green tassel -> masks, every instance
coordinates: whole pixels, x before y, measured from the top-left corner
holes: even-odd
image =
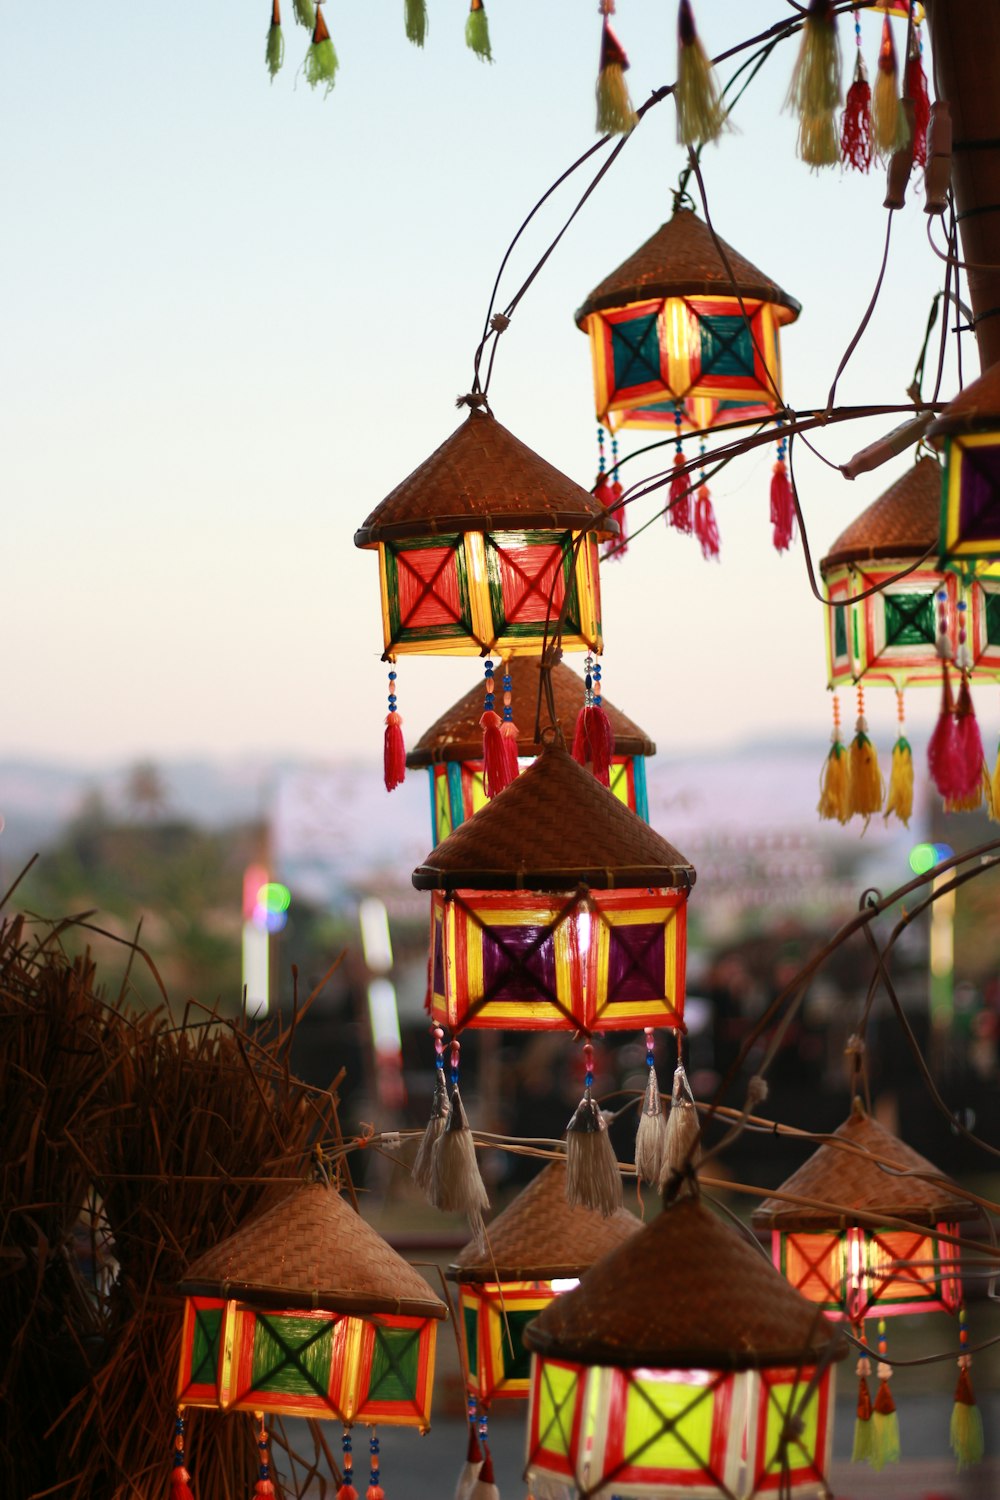
[[[272,20],[267,39],[265,60],[272,81],[281,68],[284,57],[284,40],[282,31],[279,4],[279,0],[273,0],[272,15]]]
[[[888,1463],[898,1463],[900,1459],[900,1441],[897,1411],[881,1412],[876,1408],[873,1414],[870,1425],[872,1429],[870,1464],[874,1470],[879,1471]]]
[[[482,61],[492,63],[493,59],[490,42],[488,22],[483,0],[471,0],[469,15],[466,22],[465,37],[467,47]]]
[[[325,91],[327,95],[333,87],[339,62],[322,13],[318,10],[312,39],[304,64],[306,80],[314,90],[320,82],[326,85]]]
[[[404,0],[405,26],[405,31],[407,39],[416,46],[423,48],[426,38],[428,26],[428,20],[425,0]]]
[[[873,1446],[872,1431],[872,1418],[865,1420],[859,1417],[855,1420],[853,1445],[851,1459],[851,1463],[872,1463],[872,1450]]]
[[[315,28],[316,16],[313,0],[294,0],[294,9],[297,22],[312,32]]]
[[[959,1471],[981,1461],[984,1454],[984,1441],[981,1415],[975,1400],[968,1371],[968,1357],[963,1355],[960,1361],[960,1369],[951,1419],[950,1434],[951,1447],[956,1457]],[[964,1308],[960,1316],[964,1322]]]

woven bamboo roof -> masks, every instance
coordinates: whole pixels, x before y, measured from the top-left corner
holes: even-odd
[[[927,1226],[976,1216],[975,1206],[950,1192],[947,1178],[925,1158],[897,1138],[857,1107],[834,1134],[858,1150],[847,1150],[825,1143],[780,1187],[780,1192],[837,1205],[840,1211],[808,1207],[773,1198],[765,1199],[752,1215],[753,1225],[759,1229],[800,1230],[840,1229],[862,1222],[878,1228],[885,1217],[906,1219]],[[921,1177],[899,1176],[881,1166],[877,1157],[890,1163],[902,1172],[917,1172],[943,1178],[943,1182],[928,1182]]]
[[[183,1294],[245,1299],[272,1308],[319,1308],[363,1316],[384,1313],[443,1318],[447,1309],[423,1278],[387,1244],[335,1190],[322,1183],[306,1183],[190,1264],[179,1289]]]
[[[682,208],[592,291],[574,316],[582,329],[591,313],[622,307],[631,303],[670,296],[733,295],[732,281],[706,223],[691,210]],[[798,302],[720,237],[741,295],[747,300],[776,303],[779,324],[794,321],[802,310]]]
[[[525,1329],[525,1345],[543,1355],[619,1367],[746,1369],[815,1362],[831,1347],[834,1359],[845,1356],[846,1342],[821,1311],[790,1286],[762,1254],[695,1197],[676,1200],[649,1225],[593,1267],[575,1289],[559,1296]]]
[[[931,440],[949,435],[989,428],[1000,430],[1000,363],[994,365],[964,388],[930,425],[927,435]]]
[[[822,574],[836,565],[888,558],[920,557],[936,544],[939,531],[941,495],[941,467],[933,457],[925,454],[898,480],[868,507],[842,532],[820,564]]]
[[[475,1284],[505,1280],[544,1280],[577,1277],[640,1230],[641,1222],[623,1207],[606,1218],[594,1210],[570,1206],[565,1196],[566,1159],[560,1157],[546,1166],[503,1212],[487,1225],[487,1245],[473,1239],[446,1272],[450,1280]]]
[[[483,688],[480,683],[456,702],[427,729],[406,757],[408,768],[418,768],[437,762],[476,760],[483,757],[483,734],[479,723],[483,712]],[[536,757],[542,746],[533,738],[541,672],[541,657],[514,657],[506,665],[512,679],[514,719],[521,729],[517,743],[519,756]],[[584,702],[584,686],[582,678],[561,662],[552,669],[551,679],[558,723],[567,742],[572,739],[577,715]],[[616,754],[653,756],[656,747],[646,733],[604,697],[603,705],[614,729]],[[543,697],[542,725],[549,721]]]
[[[598,536],[618,535],[620,528],[595,497],[533,451],[488,413],[473,408],[464,422],[375,508],[354,536],[355,546],[368,547],[380,542],[452,534],[463,531],[494,531],[528,529],[583,530],[599,522]]]
[[[412,882],[417,889],[571,890],[583,882],[597,889],[648,887],[691,887],[696,873],[687,860],[571,757],[561,745],[547,745],[535,761],[507,789],[445,838],[413,873]]]

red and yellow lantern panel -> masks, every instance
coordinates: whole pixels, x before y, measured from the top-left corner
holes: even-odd
[[[946,441],[940,548],[949,559],[994,561],[1000,558],[1000,430],[949,437]]]
[[[814,1380],[811,1369],[732,1372],[691,1369],[631,1369],[589,1368],[536,1357],[533,1363],[528,1426],[528,1479],[536,1493],[568,1485],[596,1500],[609,1500],[616,1495],[659,1497],[667,1493],[746,1500],[757,1495],[825,1493],[832,1433],[833,1373],[830,1369]]]
[[[398,1315],[348,1316],[325,1310],[266,1311],[235,1301],[196,1297],[186,1299],[177,1396],[178,1404],[329,1418],[349,1424],[357,1421],[429,1428],[436,1335],[435,1320]]]
[[[524,1328],[549,1304],[556,1293],[551,1281],[505,1281],[501,1283],[460,1284],[461,1332],[470,1392],[485,1409],[496,1399],[519,1399],[528,1396],[530,1384],[530,1355],[522,1340]]]
[[[970,612],[972,623],[972,647],[975,670],[1000,676],[1000,577],[982,576],[970,586],[969,595]]]
[[[450,893],[433,892],[431,918],[431,1011],[433,1018],[456,1032],[464,1028],[610,1030],[657,1026],[683,1030],[687,891],[672,889],[597,891],[582,888],[571,895],[463,890]]]
[[[935,1310],[954,1312],[961,1302],[960,1265],[956,1246],[938,1238],[938,1234],[958,1235],[958,1225],[941,1223],[935,1233],[928,1230],[869,1229],[859,1226],[819,1232],[772,1232],[773,1263],[791,1285],[833,1319],[857,1323],[870,1316],[885,1316]]]
[[[406,654],[479,655],[489,651],[505,655],[537,654],[547,630],[549,636],[565,605],[563,650],[602,650],[597,536],[574,531],[538,531],[466,532],[450,536],[379,542],[380,581],[385,652],[391,658]]]
[[[895,582],[890,582],[907,564],[906,559],[864,566],[845,565],[831,569],[824,575],[828,601],[834,606],[826,611],[828,669],[831,688],[862,679],[866,685],[887,684],[901,689],[905,684],[940,683],[941,661],[936,651],[938,590],[947,591],[948,625],[953,638],[959,584],[954,576],[928,568],[917,569]],[[884,584],[884,588],[855,603],[855,596]]]
[[[481,760],[438,762],[427,768],[430,782],[432,828],[435,847],[457,827],[486,805],[483,764]],[[649,822],[645,756],[614,755],[609,770],[609,785],[612,792],[621,802],[645,821]]]
[[[752,335],[736,298],[724,296],[678,296],[633,303],[620,308],[590,313],[585,320],[591,344],[597,417],[612,430],[630,426],[674,428],[677,405],[687,426],[700,428],[750,415],[769,417],[778,410],[781,375],[778,327],[796,316],[791,310],[774,303],[743,299]]]

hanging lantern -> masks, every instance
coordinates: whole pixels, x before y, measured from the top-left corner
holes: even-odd
[[[700,430],[735,420],[773,417],[781,408],[780,327],[797,319],[801,306],[729,245],[724,246],[733,273],[731,277],[707,226],[690,208],[678,207],[671,220],[593,290],[575,315],[578,326],[590,336],[597,419],[613,431],[623,427],[673,429],[678,416],[684,425]]]
[[[529,1385],[529,1356],[521,1340],[525,1327],[555,1296],[575,1285],[587,1269],[638,1231],[641,1222],[624,1208],[607,1217],[587,1208],[570,1206],[565,1195],[566,1162],[560,1158],[545,1167],[508,1207],[487,1226],[488,1246],[474,1239],[445,1273],[458,1285],[460,1307],[459,1320],[469,1395],[485,1410],[496,1400],[527,1397]]]
[[[967,1201],[950,1192],[938,1169],[864,1113],[856,1100],[855,1109],[834,1135],[848,1146],[823,1145],[781,1186],[780,1193],[815,1200],[831,1207],[812,1207],[778,1198],[765,1200],[752,1216],[754,1228],[771,1231],[773,1261],[792,1286],[831,1317],[859,1324],[866,1318],[936,1310],[955,1312],[962,1300],[958,1249],[939,1236],[958,1236],[960,1221],[977,1214]],[[922,1227],[903,1229],[885,1222],[900,1218]]]
[[[483,690],[477,687],[461,698],[425,732],[406,758],[407,768],[428,768],[433,836],[435,845],[486,804],[481,721],[483,710]],[[602,703],[614,733],[614,748],[609,775],[611,792],[638,816],[649,821],[645,759],[655,753],[655,746],[643,730],[605,698]],[[507,665],[523,730],[517,738],[517,756],[534,759],[541,747],[533,736],[541,680],[541,657],[516,658]],[[561,663],[552,668],[551,678],[557,721],[568,741],[584,702],[584,683],[577,674]]]
[[[735,1500],[763,1494],[825,1493],[833,1424],[834,1362],[845,1354],[842,1340],[804,1299],[779,1278],[757,1252],[694,1197],[675,1200],[656,1220],[588,1271],[578,1288],[555,1299],[524,1333],[532,1355],[526,1478],[534,1495],[723,1495]]]
[[[994,365],[959,394],[930,426],[927,437],[943,445],[945,461],[943,503],[941,508],[940,551],[946,562],[967,575],[985,571],[1000,562],[1000,365]],[[996,602],[998,582],[993,580],[989,597]]]
[[[457,1032],[468,1026],[519,1029],[566,1029],[585,1032],[663,1025],[683,1031],[686,902],[696,874],[684,857],[631,812],[561,747],[551,743],[503,794],[450,834],[412,874],[415,888],[432,891],[430,989],[431,1017]]]
[[[485,411],[473,409],[464,423],[372,512],[354,538],[357,547],[378,548],[386,661],[405,654],[439,655],[538,654],[563,614],[560,644],[564,650],[602,649],[597,540],[618,533],[618,525],[588,493],[532,451]]]
[[[437,1320],[446,1316],[446,1308],[419,1274],[396,1254],[334,1190],[321,1182],[303,1185],[192,1263],[180,1287],[185,1300],[177,1404],[335,1419],[342,1422],[429,1427]]]

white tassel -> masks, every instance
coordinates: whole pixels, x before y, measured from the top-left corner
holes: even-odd
[[[414,1183],[425,1192],[430,1191],[434,1148],[444,1130],[449,1112],[448,1092],[443,1068],[435,1066],[435,1081],[430,1118],[420,1141],[411,1171]]]
[[[566,1197],[571,1207],[580,1206],[598,1211],[606,1218],[623,1205],[621,1177],[604,1118],[588,1086],[567,1128]]]
[[[494,1479],[492,1460],[488,1447],[477,1479],[471,1491],[470,1500],[499,1500],[499,1491]]]
[[[482,1212],[489,1207],[489,1200],[478,1166],[473,1138],[457,1086],[452,1090],[450,1111],[444,1128],[433,1148],[430,1191],[430,1201],[442,1211],[464,1213],[468,1218],[475,1237],[481,1241],[484,1233]]]
[[[650,1066],[637,1132],[635,1150],[635,1162],[638,1179],[651,1185],[657,1185],[661,1174],[666,1137],[666,1125],[655,1067]]]
[[[459,1476],[455,1492],[455,1500],[470,1500],[483,1465],[483,1458],[474,1427],[470,1425],[470,1434],[466,1459]]]
[[[696,1106],[683,1065],[679,1063],[674,1072],[670,1111],[667,1118],[664,1157],[659,1182],[661,1189],[666,1189],[673,1184],[677,1189],[677,1197],[695,1191],[686,1173],[694,1170],[700,1157],[700,1128]],[[678,1178],[682,1174],[685,1180],[677,1188]]]

